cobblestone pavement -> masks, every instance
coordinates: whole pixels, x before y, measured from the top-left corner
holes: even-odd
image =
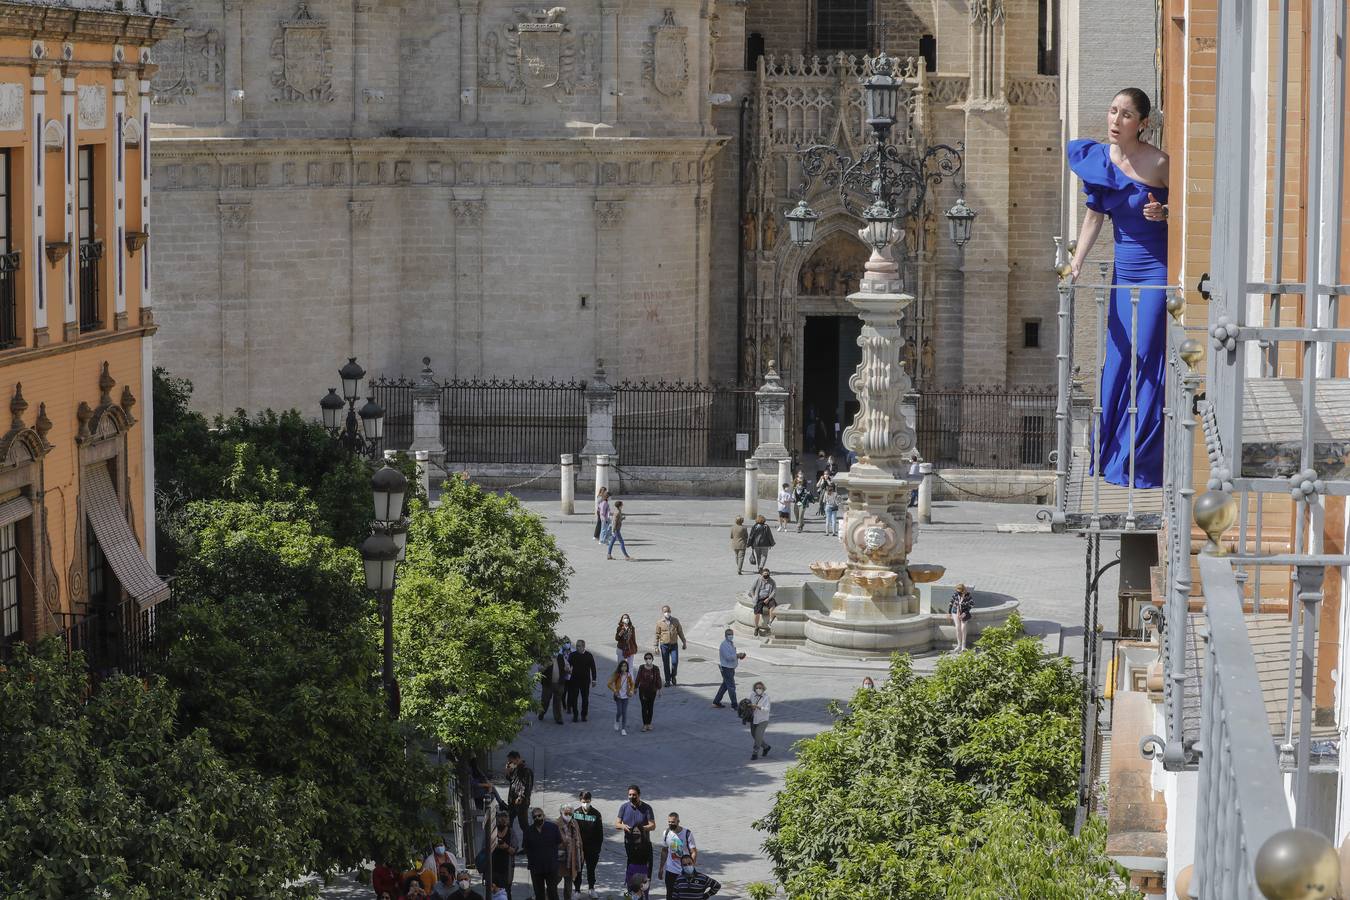
[[[772,749],[767,759],[750,761],[751,736],[730,709],[711,708],[710,699],[720,681],[714,645],[733,605],[735,592],[748,590],[751,576],[737,577],[727,538],[729,523],[741,510],[741,501],[728,498],[625,497],[625,537],[634,561],[608,560],[592,538],[593,519],[584,500],[574,516],[561,516],[555,496],[524,496],[525,506],[544,517],[575,570],[559,630],[572,639],[585,638],[602,668],[599,689],[592,692],[589,722],[560,724],[530,717],[519,739],[495,752],[490,763],[499,771],[507,749],[518,749],[537,773],[534,802],[556,817],[558,804],[590,788],[596,805],[611,822],[630,782],[639,783],[663,825],[666,813],[678,810],[701,850],[700,867],[724,883],[723,897],[744,900],[746,883],[771,877],[770,866],[760,847],[764,835],[750,825],[768,811],[793,757],[792,744],[829,726],[829,703],[848,699],[865,673],[884,673],[884,665],[826,660],[811,664],[777,665],[756,657],[755,643],[742,643],[749,655],[738,672],[737,685],[742,697],[757,678],[766,682],[775,705],[767,737]],[[949,577],[1016,597],[1030,626],[1044,632],[1061,625],[1065,652],[1080,653],[1085,542],[1079,537],[1028,531],[1035,523],[1035,507],[987,503],[939,503],[934,505],[934,524],[920,529],[912,559],[947,566]],[[603,685],[614,660],[613,633],[619,614],[629,612],[638,626],[641,645],[650,647],[655,620],[662,603],[670,603],[692,639],[680,662],[678,686],[663,690],[655,708],[655,731],[643,734],[636,700],[631,704],[627,737],[613,731],[614,705]],[[806,580],[812,560],[842,558],[837,540],[824,535],[822,521],[809,519],[806,532],[781,534],[768,562],[782,585]],[[597,887],[603,897],[619,897],[624,863],[621,842],[612,834],[603,851]],[[514,900],[529,896],[528,875],[520,866]],[[369,896],[333,889],[325,898]],[[1103,578],[1102,596],[1112,597],[1116,585]]]

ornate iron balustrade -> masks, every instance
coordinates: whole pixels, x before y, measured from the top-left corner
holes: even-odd
[[[129,598],[114,606],[107,607],[85,614],[58,614],[60,626],[57,636],[65,644],[68,653],[82,652],[89,671],[97,678],[117,674],[143,676],[149,672],[152,662],[161,649],[160,635],[156,627],[156,618],[171,608],[176,601],[176,594],[171,596],[150,610],[143,610],[137,601]]]
[[[21,259],[19,251],[0,255],[0,349],[10,348],[22,343],[22,337],[19,332],[18,315],[17,282]]]
[[[104,325],[101,315],[100,298],[100,262],[103,256],[103,242],[98,240],[80,241],[78,252],[79,276],[79,314],[80,332],[100,330]]]
[[[737,433],[755,434],[755,396],[753,390],[729,386],[676,382],[624,382],[615,385],[615,441],[621,465],[680,466],[740,466],[751,451],[737,451],[735,437]]]
[[[1053,387],[1031,387],[1016,389],[989,387],[973,387],[957,390],[924,390],[919,393],[915,420],[918,448],[924,460],[942,467],[1001,469],[1046,469],[1053,464],[1053,450],[1056,433],[1055,411],[1057,395]]]

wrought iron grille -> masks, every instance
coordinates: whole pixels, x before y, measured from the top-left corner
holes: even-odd
[[[736,449],[736,434],[754,434],[755,399],[754,390],[738,387],[681,382],[625,382],[616,384],[615,441],[621,466],[732,466],[742,464],[750,451]]]
[[[156,628],[156,618],[166,612],[176,601],[176,596],[171,596],[150,610],[143,610],[135,599],[127,598],[115,606],[104,607],[86,615],[58,614],[62,625],[56,636],[65,644],[68,653],[81,652],[90,672],[98,678],[115,674],[146,675],[161,648],[160,635]]]
[[[21,342],[18,325],[17,306],[17,285],[20,256],[19,251],[0,255],[0,349],[16,346]]]
[[[584,443],[586,419],[583,398],[584,382],[579,380],[492,379],[451,380],[441,385],[441,441],[448,461],[528,463],[557,463],[561,454],[578,452]]]
[[[103,327],[100,311],[99,282],[100,261],[103,256],[103,242],[98,240],[90,240],[79,243],[79,287],[80,331],[98,330]]]
[[[383,377],[369,381],[370,389],[374,399],[385,410],[382,449],[407,450],[413,442],[413,423],[412,400],[415,382],[404,377],[393,379]]]
[[[1057,395],[1054,388],[1007,389],[993,388],[926,391],[919,394],[916,421],[919,449],[924,459],[940,466],[995,469],[1051,468],[1051,451],[1055,448]]]

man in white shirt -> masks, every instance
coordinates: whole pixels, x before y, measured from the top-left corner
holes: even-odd
[[[681,826],[678,813],[672,811],[668,816],[668,824],[662,836],[661,867],[667,891],[667,900],[671,898],[675,881],[683,874],[682,866],[682,856],[689,855],[696,859],[697,851],[692,831]]]
[[[778,532],[785,532],[791,520],[793,499],[793,495],[790,483],[783,483],[777,499],[778,505],[777,509],[779,522],[778,527]]]
[[[753,691],[750,701],[753,714],[751,729],[753,741],[752,760],[757,760],[761,754],[767,757],[771,747],[764,741],[764,737],[770,717],[771,703],[763,682],[756,682],[753,687]]]

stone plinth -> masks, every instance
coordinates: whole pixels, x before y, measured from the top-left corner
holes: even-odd
[[[614,443],[614,421],[616,406],[616,393],[614,387],[608,383],[602,360],[597,360],[595,372],[584,390],[584,403],[586,415],[586,441],[580,453],[582,463],[595,462],[600,455],[607,455],[609,463],[617,460],[617,449]]]
[[[765,382],[756,393],[758,442],[753,457],[762,460],[782,460],[791,457],[786,445],[787,404],[790,396],[788,391],[783,385],[774,361],[770,359],[765,377]]]

